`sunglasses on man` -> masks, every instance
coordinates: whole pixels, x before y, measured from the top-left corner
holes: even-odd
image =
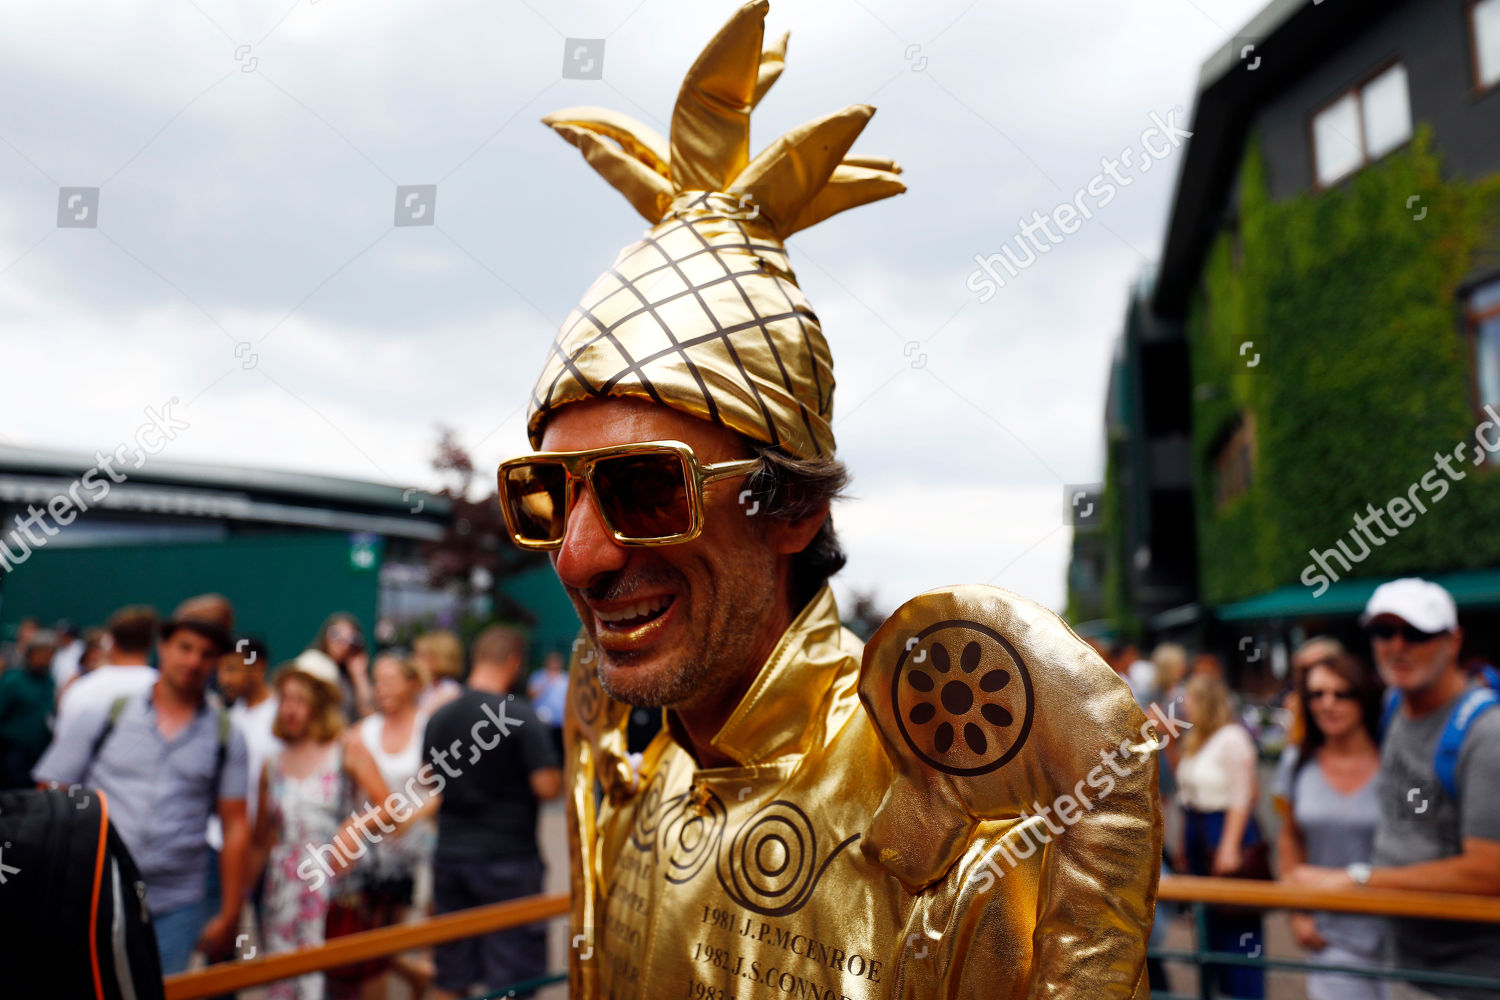
[[[1381,622],[1366,626],[1365,631],[1373,639],[1389,641],[1399,634],[1409,646],[1428,642],[1440,636],[1448,634],[1448,631],[1429,632],[1404,624],[1399,626],[1388,622]]]
[[[541,452],[508,460],[498,467],[498,481],[502,510],[514,544],[526,550],[549,550],[561,547],[567,519],[582,489],[587,489],[594,506],[615,543],[628,546],[661,546],[691,541],[703,529],[703,489],[707,483],[751,473],[762,465],[758,457],[703,465],[688,444],[667,440],[627,444],[574,452]]]

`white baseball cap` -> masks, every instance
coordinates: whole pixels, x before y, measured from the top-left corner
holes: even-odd
[[[1372,594],[1360,618],[1360,625],[1366,625],[1377,616],[1384,614],[1395,615],[1414,627],[1430,633],[1440,633],[1455,629],[1458,625],[1455,601],[1447,590],[1437,584],[1418,578],[1401,578],[1380,585]]]

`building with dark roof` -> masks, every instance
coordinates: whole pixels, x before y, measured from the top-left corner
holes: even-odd
[[[119,606],[145,602],[166,614],[185,597],[204,592],[223,592],[234,604],[240,632],[265,637],[277,662],[290,658],[309,644],[327,613],[352,612],[370,633],[378,615],[402,604],[403,595],[420,594],[427,578],[421,546],[443,538],[452,505],[448,498],[401,487],[320,475],[151,459],[133,469],[131,460],[102,467],[99,455],[0,446],[0,633],[9,634],[23,617],[101,624]]]
[[[1287,646],[1315,630],[1352,634],[1355,616],[1375,584],[1394,576],[1421,574],[1453,589],[1476,649],[1495,652],[1500,641],[1500,478],[1500,326],[1500,0],[1275,0],[1202,67],[1161,262],[1129,302],[1107,407],[1106,538],[1089,577],[1101,581],[1108,613],[1128,632],[1195,639],[1236,653],[1242,666],[1284,664]]]

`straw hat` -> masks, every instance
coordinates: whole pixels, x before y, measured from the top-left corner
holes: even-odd
[[[293,660],[283,665],[277,672],[277,681],[293,675],[300,675],[325,686],[337,693],[340,689],[340,678],[338,666],[327,654],[315,649],[306,649]]]

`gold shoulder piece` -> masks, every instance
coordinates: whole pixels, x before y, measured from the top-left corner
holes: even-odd
[[[1049,609],[998,587],[967,585],[930,591],[902,605],[865,647],[858,693],[898,774],[861,845],[868,855],[915,892],[944,875],[968,844],[977,822],[1036,815],[1063,795],[1074,797],[1084,814],[1058,841],[1074,849],[1084,844],[1107,848],[1111,858],[1140,854],[1140,872],[1115,870],[1114,876],[1148,879],[1154,893],[1156,856],[1149,844],[1160,839],[1159,809],[1155,799],[1155,744],[1143,743],[1152,730],[1124,682]],[[1130,777],[1103,769],[1111,753]]]
[[[1031,962],[1026,996],[1128,999],[1140,996],[1158,882],[1163,830],[1157,788],[1157,737],[1123,681],[1053,612],[1010,592],[989,586],[958,586],[925,593],[899,608],[866,645],[858,691],[897,772],[860,847],[917,897],[916,912],[924,915],[957,886],[965,906],[947,911],[944,935],[968,944],[972,953],[1004,954],[1014,941],[1015,900],[1029,899]],[[926,983],[919,965],[911,966],[912,996],[938,995],[940,982]]]

